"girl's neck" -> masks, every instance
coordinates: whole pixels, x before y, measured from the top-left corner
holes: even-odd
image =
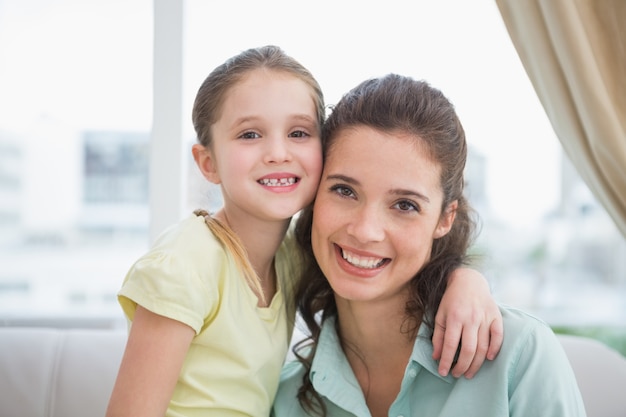
[[[289,226],[290,219],[272,222],[263,220],[245,213],[239,213],[234,210],[229,210],[224,207],[213,216],[221,221],[231,229],[238,237],[246,250],[250,263],[263,283],[273,278],[273,262],[275,254],[284,238],[286,232]]]

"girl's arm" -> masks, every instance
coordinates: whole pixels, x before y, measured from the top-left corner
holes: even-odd
[[[472,378],[482,365],[485,359],[493,360],[499,351],[503,340],[503,325],[501,313],[491,294],[489,286],[483,275],[473,269],[465,268],[458,268],[449,277],[448,284],[435,318],[435,327],[432,341],[434,350],[433,358],[439,361],[439,373],[445,376],[451,371],[456,378],[463,375],[467,378]],[[457,350],[459,351],[458,359],[452,368]]]
[[[187,352],[195,333],[193,329],[182,323],[153,313],[141,307],[137,306],[124,354],[108,407],[106,417],[113,417],[130,416],[134,417],[147,416],[164,416],[169,403]]]

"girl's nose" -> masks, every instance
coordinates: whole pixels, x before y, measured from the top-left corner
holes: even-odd
[[[267,139],[267,146],[265,156],[265,162],[270,163],[279,164],[291,160],[290,144],[287,138],[276,136]]]
[[[364,243],[371,242],[379,242],[384,240],[385,234],[384,222],[382,214],[372,206],[362,205],[355,210],[350,217],[350,222],[347,229],[347,232],[360,242]]]

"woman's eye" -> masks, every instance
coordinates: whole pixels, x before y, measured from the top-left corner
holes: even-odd
[[[401,211],[414,211],[419,212],[420,210],[419,206],[414,203],[413,202],[404,200],[405,201],[400,201],[395,204],[394,206],[398,208]]]
[[[289,137],[301,138],[305,138],[310,136],[308,133],[302,130],[298,130],[291,132],[289,135]]]
[[[330,190],[335,193],[343,197],[352,197],[354,196],[354,192],[348,187],[341,185],[335,185],[331,187],[330,186]]]
[[[258,133],[251,131],[243,133],[239,136],[238,137],[238,138],[245,139],[253,139],[260,138],[260,136]]]

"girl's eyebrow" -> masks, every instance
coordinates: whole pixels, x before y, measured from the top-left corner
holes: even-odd
[[[231,125],[234,129],[246,123],[250,122],[254,122],[261,119],[260,117],[256,116],[244,116],[236,119],[232,121]]]
[[[425,195],[419,192],[413,190],[403,189],[392,189],[389,194],[404,197],[413,197],[420,200],[430,204],[430,199]],[[344,182],[348,184],[356,186],[360,186],[361,184],[359,181],[351,177],[340,174],[333,174],[327,176],[325,180],[334,180]]]
[[[255,115],[250,115],[246,116],[243,116],[236,119],[231,123],[232,128],[236,128],[247,123],[253,123],[258,121],[263,120],[263,117]],[[295,114],[290,116],[293,121],[298,121],[303,123],[312,124],[317,124],[317,120],[306,114]]]
[[[295,114],[291,117],[296,120],[302,120],[311,123],[317,123],[316,119],[307,114]]]

